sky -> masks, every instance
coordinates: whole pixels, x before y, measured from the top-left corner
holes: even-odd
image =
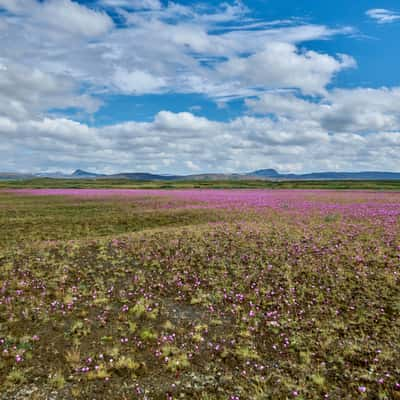
[[[210,172],[244,172],[273,167],[281,172],[346,171],[400,171],[400,54],[398,45],[400,37],[400,3],[396,0],[324,0],[181,1],[141,0],[0,0],[0,171],[27,172],[72,171],[78,168],[100,173],[141,172],[190,174]]]

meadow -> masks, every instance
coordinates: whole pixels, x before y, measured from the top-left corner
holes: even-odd
[[[114,183],[109,190],[106,182],[94,181],[91,188],[84,182],[61,182],[59,189],[45,179],[29,188],[21,182],[1,183],[0,205],[0,399],[105,399],[109,400],[140,399],[258,400],[265,399],[400,399],[400,192],[392,191],[398,183],[382,184],[386,190],[319,190],[325,183],[303,183],[303,189],[276,185],[277,191],[267,187],[276,183],[247,183],[250,188],[223,189],[193,188],[201,183],[180,183],[169,191],[160,184],[144,183],[131,190],[126,182]],[[352,188],[378,189],[378,183],[360,182]],[[342,183],[335,182],[329,188],[338,189]]]

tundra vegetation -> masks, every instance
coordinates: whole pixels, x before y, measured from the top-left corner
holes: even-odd
[[[301,190],[234,190],[22,189],[0,190],[0,399],[200,399],[254,400],[263,399],[400,399],[400,192]]]

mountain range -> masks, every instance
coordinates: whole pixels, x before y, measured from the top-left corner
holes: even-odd
[[[47,172],[34,174],[16,173],[0,173],[0,180],[23,180],[39,178],[66,179],[124,179],[140,181],[160,181],[183,180],[252,180],[256,179],[265,180],[275,180],[279,181],[284,180],[400,180],[400,172],[360,171],[362,172],[318,172],[302,174],[282,174],[274,169],[262,169],[246,173],[236,173],[230,174],[216,173],[183,175],[171,175],[155,174],[144,172],[125,172],[114,174],[99,174],[77,169],[71,174],[67,174],[60,172]]]

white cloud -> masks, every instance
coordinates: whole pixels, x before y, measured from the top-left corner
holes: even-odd
[[[18,120],[29,119],[50,109],[74,107],[85,110],[88,112],[93,112],[97,110],[101,103],[97,100],[90,96],[85,94],[79,94],[76,85],[68,77],[45,73],[38,68],[3,62],[0,69],[0,115],[6,116]]]
[[[25,17],[29,23],[40,24],[44,27],[46,26],[72,34],[82,35],[88,37],[93,37],[101,35],[109,31],[114,25],[112,20],[106,13],[88,8],[72,0],[45,0],[41,3],[36,0],[0,0],[0,6],[12,13]]]
[[[16,13],[20,13],[24,11],[24,9],[29,9],[33,8],[36,4],[35,0],[0,0],[0,9],[2,8],[10,12]]]
[[[261,87],[280,88],[299,88],[306,93],[320,93],[325,91],[325,87],[331,80],[334,74],[346,68],[355,67],[355,60],[348,56],[340,56],[336,58],[325,54],[321,54],[313,51],[300,52],[293,44],[276,42],[266,44],[263,50],[248,57],[236,57],[218,66],[221,75],[229,76],[242,81],[248,85],[253,85]]]
[[[200,167],[191,161],[189,160],[190,161],[186,161],[186,163],[185,163],[187,167],[188,168],[192,171],[199,171],[200,169]]]
[[[0,119],[0,131],[1,143],[8,143],[10,157],[0,160],[0,171],[13,163],[21,170],[34,170],[58,168],[68,171],[78,166],[98,171],[147,171],[190,173],[194,171],[247,171],[263,167],[275,167],[282,171],[339,170],[353,170],[378,169],[397,170],[399,161],[400,132],[377,132],[369,135],[341,132],[329,133],[320,125],[311,119],[295,120],[282,118],[278,120],[269,118],[239,117],[229,122],[218,122],[195,116],[189,113],[174,113],[162,111],[150,122],[131,122],[97,128],[66,119],[47,118],[21,122],[13,122]],[[22,154],[31,154],[28,159]]]
[[[148,72],[140,70],[136,70],[128,71],[122,68],[117,68],[114,74],[113,80],[116,87],[121,93],[132,94],[156,93],[161,91],[166,85],[166,81],[161,77],[154,76]]]
[[[309,118],[312,112],[320,112],[321,104],[312,103],[296,96],[294,92],[280,91],[265,93],[256,98],[246,99],[245,103],[254,113],[263,114],[274,114],[285,117],[296,118],[296,116],[300,116],[304,119]]]
[[[397,87],[393,88],[388,88],[372,89],[368,88],[348,89],[335,89],[327,96],[327,100],[331,103],[330,109],[324,113],[322,121],[324,127],[333,131],[367,132],[394,131],[400,130],[400,88]]]
[[[95,37],[103,34],[109,31],[113,26],[113,21],[108,15],[103,12],[92,10],[76,2],[69,0],[46,0],[41,6],[37,8],[36,13],[34,17],[44,22],[52,25],[56,28],[60,28],[68,32],[83,35],[89,37]]]
[[[173,134],[176,132],[180,137],[184,132],[188,132],[190,136],[197,135],[197,132],[200,131],[214,130],[217,128],[215,124],[211,122],[207,119],[203,117],[198,117],[192,114],[187,112],[175,113],[168,111],[161,111],[156,115],[154,123],[157,128],[161,131],[166,131]]]
[[[107,6],[114,7],[125,7],[135,9],[158,10],[162,8],[162,3],[158,0],[101,0],[101,3]]]
[[[18,125],[15,122],[8,118],[0,116],[0,132],[9,133],[13,133],[17,131],[17,129]]]
[[[382,24],[392,23],[400,19],[400,14],[396,12],[390,10],[384,9],[371,9],[366,11],[366,15],[375,20],[377,23]]]
[[[400,131],[400,87],[372,89],[368,88],[344,89],[335,89],[329,92],[320,101],[310,101],[296,96],[293,92],[267,93],[255,99],[249,99],[245,102],[251,111],[260,114],[274,114],[279,118],[289,118],[290,120],[313,121],[326,131],[331,132],[361,132],[365,133],[385,131]]]

